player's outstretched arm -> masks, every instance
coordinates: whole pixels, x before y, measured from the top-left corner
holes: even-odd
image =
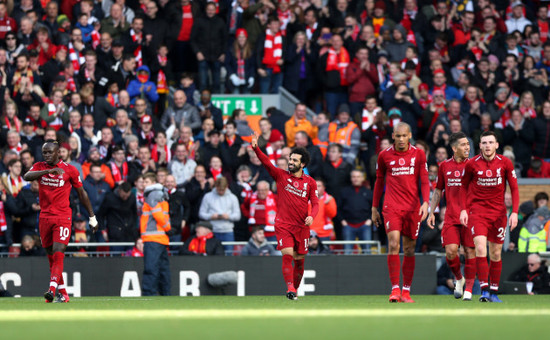
[[[60,168],[55,168],[46,170],[32,171],[32,167],[30,172],[29,170],[24,176],[23,175],[24,180],[28,182],[36,180],[45,175],[48,174],[60,175],[64,173],[64,170]]]
[[[89,222],[90,225],[92,229],[92,232],[97,232],[98,228],[98,222],[93,210],[91,203],[87,194],[83,188],[84,187],[79,187],[74,189],[78,192],[78,194],[80,202],[82,203],[88,212],[90,217]]]
[[[266,155],[262,152],[258,146],[257,142],[259,137],[257,133],[255,131],[251,141],[251,146],[253,150],[258,157],[261,162],[272,177],[277,181],[278,175],[279,177],[278,172],[282,170],[274,166]]]

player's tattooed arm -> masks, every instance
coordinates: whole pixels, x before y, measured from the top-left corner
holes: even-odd
[[[429,215],[427,219],[427,225],[432,229],[434,228],[435,224],[435,217],[434,212],[436,208],[439,204],[441,197],[441,190],[436,188],[433,194],[431,202]]]
[[[37,179],[38,179],[44,175],[49,174],[59,175],[64,173],[64,170],[60,168],[55,168],[51,169],[38,171],[28,171],[23,177],[25,181],[33,181]]]

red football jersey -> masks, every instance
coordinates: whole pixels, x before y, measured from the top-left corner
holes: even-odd
[[[40,213],[40,217],[72,218],[72,211],[70,207],[70,202],[69,198],[72,187],[79,188],[82,184],[78,170],[74,166],[67,164],[60,160],[58,164],[54,166],[50,166],[45,162],[38,162],[33,165],[29,171],[40,171],[47,170],[58,167],[66,171],[61,175],[46,174],[39,178],[39,201],[41,209]]]
[[[461,200],[457,199],[460,197],[460,191],[462,184],[462,178],[465,166],[469,159],[467,159],[459,163],[453,157],[442,162],[439,166],[436,188],[444,192],[446,200],[446,204],[445,223],[451,225],[460,225],[460,213],[464,206]]]
[[[412,145],[409,145],[409,149],[404,152],[399,152],[392,146],[380,152],[377,162],[376,179],[373,197],[373,207],[378,207],[382,194],[384,186],[384,177],[386,185],[386,192],[383,209],[392,209],[406,211],[414,211],[420,208],[419,190],[418,186],[420,181],[422,197],[424,201],[429,202],[429,180],[425,152]]]
[[[513,212],[517,213],[519,205],[519,195],[516,172],[512,163],[509,159],[504,156],[497,154],[491,161],[487,161],[481,154],[473,158],[466,164],[462,181],[461,200],[466,203],[465,209],[469,212],[490,215],[506,214],[506,208],[504,202],[504,196],[506,189],[506,183],[507,181],[511,189],[513,204]]]
[[[266,155],[257,147],[253,149],[269,173],[277,183],[277,212],[275,220],[276,224],[281,223],[301,227],[305,227],[304,221],[308,215],[308,202],[311,201],[312,207],[311,216],[314,218],[317,214],[319,208],[316,181],[308,175],[304,174],[300,177],[296,177],[289,172],[278,168],[274,166]]]

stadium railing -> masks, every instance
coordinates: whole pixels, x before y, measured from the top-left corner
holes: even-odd
[[[134,246],[134,242],[90,242],[88,243],[69,243],[67,249],[66,254],[70,256],[80,256],[84,253],[88,256],[96,256],[100,257],[111,256],[118,256],[123,255],[126,251],[112,251],[106,248],[115,247],[125,247],[130,249]],[[344,254],[343,246],[351,244],[357,246],[353,248],[352,255],[381,254],[383,250],[380,241],[376,240],[364,241],[357,241],[324,241],[323,244],[330,247],[332,251],[335,255],[340,255]],[[221,242],[225,246],[233,246],[233,252],[226,252],[226,255],[239,256],[241,249],[249,242],[241,241],[227,242]],[[8,252],[0,252],[0,257],[18,257],[21,243],[13,243],[9,248]],[[177,255],[178,248],[184,245],[184,242],[170,242],[169,246],[171,255]],[[0,244],[0,248],[6,248],[7,244]],[[361,246],[365,245],[366,251],[363,251]],[[272,245],[276,246],[276,242],[270,242]],[[83,251],[78,249],[87,248]]]

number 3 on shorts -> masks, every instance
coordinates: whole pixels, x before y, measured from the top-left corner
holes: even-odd
[[[68,227],[60,227],[60,240],[64,241],[65,240],[69,237],[70,231]]]

